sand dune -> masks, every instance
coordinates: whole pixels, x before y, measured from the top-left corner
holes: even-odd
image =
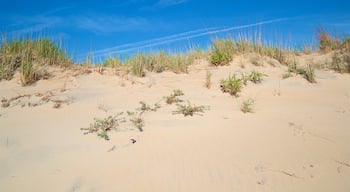
[[[324,70],[316,70],[317,84],[310,84],[299,75],[286,79],[281,78],[287,67],[283,66],[270,66],[258,67],[247,63],[245,69],[236,64],[216,68],[203,61],[190,67],[189,74],[175,74],[171,72],[150,73],[144,78],[129,77],[125,79],[115,75],[102,75],[96,72],[84,75],[74,76],[67,71],[63,72],[58,69],[52,69],[55,75],[51,79],[38,81],[34,86],[21,87],[18,77],[10,81],[0,81],[0,98],[22,97],[11,102],[10,106],[0,108],[0,191],[163,191],[350,191],[350,117],[350,75]],[[95,117],[104,118],[122,111],[133,110],[139,106],[139,100],[151,104],[158,102],[163,106],[157,111],[145,113],[143,117],[145,121],[142,133],[127,123],[122,131],[111,131],[109,142],[92,133],[84,135],[80,128],[89,126]],[[222,93],[219,88],[219,80],[235,72],[257,70],[267,75],[261,84],[248,83],[238,98]],[[163,97],[170,94],[175,89],[181,89],[185,95],[180,98],[197,105],[210,106],[201,116],[197,115],[185,117],[180,114],[172,114],[177,106],[165,104]],[[254,98],[253,113],[243,113],[240,109],[243,99]],[[207,69],[212,72],[212,86],[209,90],[204,86]],[[42,102],[46,95],[49,101]],[[137,143],[131,143],[130,139],[134,139]]]

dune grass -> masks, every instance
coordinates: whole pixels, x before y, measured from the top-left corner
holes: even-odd
[[[72,63],[68,57],[66,52],[59,47],[51,40],[47,38],[41,38],[37,39],[28,39],[16,40],[8,42],[6,41],[1,43],[0,50],[0,80],[4,79],[8,80],[12,79],[14,74],[18,69],[20,70],[21,78],[22,85],[27,85],[31,84],[40,78],[40,72],[39,70],[41,67],[49,65],[62,66],[66,67],[72,65]]]
[[[192,65],[195,59],[188,54],[174,54],[166,53],[163,51],[159,51],[161,52],[148,54],[139,53],[125,60],[123,65],[127,66],[128,70],[134,75],[139,77],[143,77],[146,75],[146,71],[159,73],[166,70],[171,71],[175,73],[188,73],[188,66]]]

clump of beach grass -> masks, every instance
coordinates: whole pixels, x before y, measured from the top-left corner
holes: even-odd
[[[210,63],[216,66],[228,65],[232,60],[233,58],[234,46],[235,46],[233,41],[226,39],[216,39],[212,42],[214,50],[210,58]]]
[[[12,79],[15,72],[20,68],[21,79],[22,85],[29,85],[40,79],[40,72],[39,68],[44,66],[51,65],[65,67],[73,65],[71,61],[68,57],[66,52],[64,51],[51,40],[47,38],[39,38],[37,39],[26,39],[9,41],[3,40],[0,47],[0,80],[4,79],[8,80]]]
[[[306,67],[297,69],[298,74],[303,75],[303,76],[307,81],[311,83],[315,83],[317,82],[315,78],[315,74],[313,65],[309,64],[308,63]]]

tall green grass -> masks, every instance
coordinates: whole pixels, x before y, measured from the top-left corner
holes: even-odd
[[[46,65],[64,66],[68,66],[72,64],[65,51],[64,51],[51,40],[49,39],[43,38],[41,39],[30,39],[16,40],[8,42],[6,41],[1,43],[0,50],[0,80],[4,79],[8,80],[12,79],[14,74],[16,70],[20,69],[21,77],[23,85],[25,85],[33,83],[38,75],[36,71],[39,67]]]
[[[259,41],[250,40],[242,38],[238,40],[231,38],[224,39],[215,39],[212,41],[213,47],[213,52],[211,56],[210,62],[215,66],[222,65],[228,65],[230,61],[232,61],[234,55],[253,53],[259,54],[261,56],[267,56],[275,59],[282,64],[287,64],[288,61],[286,55],[289,50],[285,48],[280,47],[273,45],[263,44]]]
[[[126,59],[123,63],[129,70],[132,74],[136,76],[141,77],[145,76],[146,71],[154,72],[158,72],[156,73],[162,72],[166,70],[172,71],[175,73],[188,73],[188,66],[194,62],[194,58],[187,54],[174,54],[166,53],[163,51],[159,51],[161,52],[148,54],[139,53],[131,57]]]

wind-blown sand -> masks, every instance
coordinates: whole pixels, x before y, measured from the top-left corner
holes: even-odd
[[[96,72],[87,75],[75,76],[57,69],[51,79],[38,81],[34,86],[22,87],[17,77],[10,81],[0,81],[0,98],[8,98],[29,93],[33,96],[19,98],[8,107],[0,109],[0,191],[72,191],[234,191],[350,191],[350,75],[324,70],[316,70],[317,84],[310,84],[300,76],[281,80],[282,75],[288,68],[284,66],[273,66],[257,67],[249,64],[243,69],[237,64],[225,67],[208,67],[207,63],[203,61],[191,66],[188,74],[175,74],[171,72],[150,73],[144,78],[131,77],[127,80],[115,75],[101,75]],[[94,133],[84,135],[80,128],[89,126],[95,117],[104,118],[122,111],[133,110],[139,106],[139,100],[151,104],[159,101],[162,106],[158,111],[145,113],[143,117],[145,121],[144,132],[133,130],[116,132],[111,130],[109,142],[101,138]],[[219,80],[239,71],[249,72],[255,69],[268,75],[261,84],[247,83],[238,99],[219,91]],[[177,106],[165,104],[163,97],[168,95],[175,89],[180,89],[186,94],[180,98],[185,101],[189,100],[193,104],[211,106],[202,116],[186,117],[172,114]],[[254,98],[253,113],[244,114],[240,109],[243,99]],[[212,70],[212,89],[204,88],[206,70]],[[44,95],[50,95],[51,101],[40,103]],[[54,100],[61,100],[60,108],[52,108],[55,104]],[[28,102],[38,106],[28,107]],[[132,144],[129,139],[135,139],[136,143]]]

